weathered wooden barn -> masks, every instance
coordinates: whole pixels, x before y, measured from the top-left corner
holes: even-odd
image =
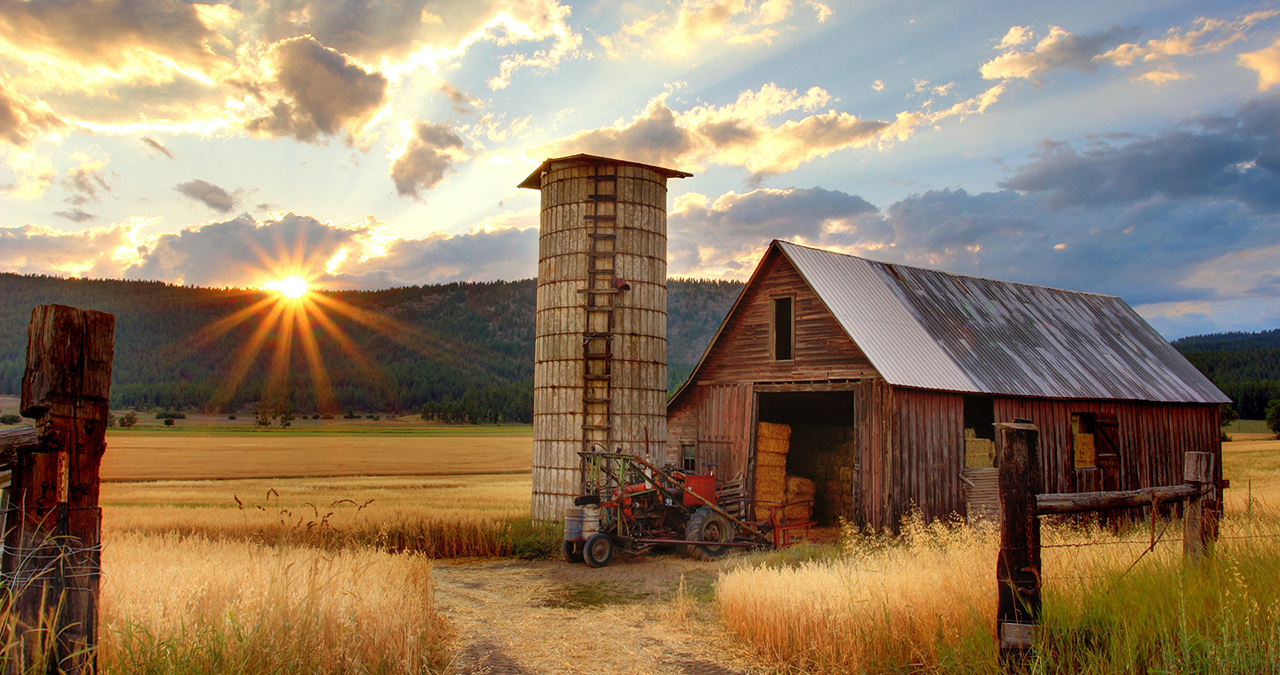
[[[860,526],[895,528],[913,507],[930,520],[990,508],[996,473],[992,457],[993,423],[1024,418],[1038,425],[1045,491],[1064,492],[1135,488],[1181,483],[1184,451],[1212,452],[1220,461],[1219,405],[1229,400],[1120,298],[960,275],[878,262],[774,240],[691,375],[668,403],[668,460],[752,485],[758,422],[791,425],[787,472],[817,481],[816,517],[830,524],[842,517]]]

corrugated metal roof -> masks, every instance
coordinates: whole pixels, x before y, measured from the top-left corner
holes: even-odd
[[[1170,402],[1225,403],[1228,399],[1119,297],[977,278],[924,269],[883,263],[783,242],[775,242],[885,379],[892,385],[963,392],[1051,398],[1113,399]]]

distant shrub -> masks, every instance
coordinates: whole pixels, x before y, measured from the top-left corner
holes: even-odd
[[[118,423],[121,428],[130,428],[136,425],[138,420],[137,414],[133,411],[129,411],[120,417]]]
[[[314,413],[310,419],[317,420],[321,418],[321,415],[318,413]]]
[[[167,426],[174,426],[175,424],[175,419],[170,417],[166,418],[164,418],[164,425]]]
[[[331,413],[327,413],[327,412],[320,415],[320,418],[324,420],[329,420],[334,419],[334,415]]]
[[[14,414],[5,414],[0,416],[0,424],[8,425],[12,425],[17,424],[21,421],[21,416]]]
[[[1273,399],[1267,403],[1265,420],[1268,428],[1280,439],[1280,399]]]
[[[236,415],[235,414],[231,414],[227,416],[229,420],[233,420],[237,419]]]
[[[170,419],[185,419],[186,417],[185,413],[174,411],[162,411],[155,414],[155,419],[169,420]]]

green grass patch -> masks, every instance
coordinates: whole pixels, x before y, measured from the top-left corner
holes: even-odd
[[[575,582],[562,584],[551,589],[541,602],[542,606],[565,609],[582,609],[629,603],[645,599],[648,594],[636,592],[623,588],[620,583],[600,582],[579,583]]]

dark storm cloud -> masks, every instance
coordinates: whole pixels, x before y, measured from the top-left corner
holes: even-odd
[[[8,86],[4,81],[0,80],[0,138],[14,146],[27,146],[32,141],[52,131],[62,130],[67,124],[46,107],[25,97]]]
[[[405,152],[393,161],[389,171],[400,195],[419,199],[421,191],[431,189],[441,182],[455,161],[455,154],[448,151],[462,151],[463,140],[445,124],[418,123],[415,128],[413,136],[407,141]]]
[[[174,153],[158,141],[149,137],[142,137],[140,140],[149,147],[161,153],[170,159],[174,159],[175,157]]]
[[[380,73],[367,71],[340,52],[326,47],[310,36],[279,41],[272,49],[278,64],[274,83],[285,95],[272,106],[270,115],[250,121],[246,126],[253,133],[271,136],[291,136],[302,141],[315,142],[322,136],[332,136],[345,130],[354,137],[387,100],[388,79]]]
[[[1280,96],[1272,96],[1245,104],[1232,115],[1207,116],[1189,121],[1180,127],[1119,144],[1101,142],[1083,147],[1060,143],[1045,143],[1032,162],[1019,168],[1001,187],[1043,195],[1052,205],[1097,207],[1138,202],[1157,197],[1176,200],[1227,199],[1238,201],[1264,213],[1280,211]]]
[[[174,189],[189,198],[203,203],[210,208],[221,213],[228,213],[236,207],[237,200],[235,196],[223,188],[203,180],[198,179],[189,182],[178,184]]]

